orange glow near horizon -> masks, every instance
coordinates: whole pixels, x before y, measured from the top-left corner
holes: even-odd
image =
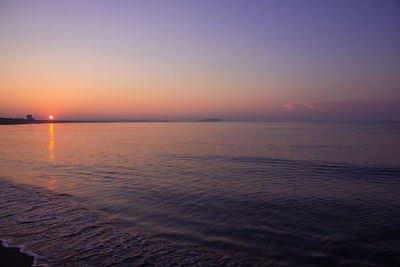
[[[51,120],[55,119],[54,118],[54,116],[53,115],[49,115],[48,119],[49,118]]]

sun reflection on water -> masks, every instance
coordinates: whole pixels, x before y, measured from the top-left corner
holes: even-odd
[[[56,190],[55,182],[57,181],[54,177],[50,176],[50,180],[47,182],[47,186],[46,186],[49,190],[53,191],[57,191]]]
[[[49,124],[49,144],[48,148],[49,154],[49,162],[54,162],[54,134],[53,123]]]
[[[53,123],[50,123],[49,126],[49,144],[48,149],[49,153],[49,157],[48,161],[51,163],[55,164],[54,162],[55,158],[54,151],[54,128]],[[56,186],[55,185],[56,179],[52,176],[51,175],[47,185],[46,186],[46,187],[51,190],[54,191],[56,190]]]

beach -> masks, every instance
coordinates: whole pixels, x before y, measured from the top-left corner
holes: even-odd
[[[4,267],[13,267],[17,266],[24,267],[31,267],[34,261],[34,257],[26,254],[20,251],[20,248],[12,247],[7,247],[3,245],[3,241],[0,240],[1,241],[0,248],[0,265]]]

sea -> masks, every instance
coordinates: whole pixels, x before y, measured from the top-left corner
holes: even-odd
[[[17,246],[34,257],[36,266],[400,266],[400,122],[309,123],[201,122],[165,122],[161,123],[61,123],[0,126],[0,238],[7,246]]]

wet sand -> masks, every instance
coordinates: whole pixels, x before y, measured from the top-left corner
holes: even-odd
[[[34,259],[33,257],[28,255],[21,252],[19,248],[13,247],[6,247],[4,246],[2,240],[0,243],[0,266],[6,267],[19,266],[23,267],[28,266],[32,266]]]

